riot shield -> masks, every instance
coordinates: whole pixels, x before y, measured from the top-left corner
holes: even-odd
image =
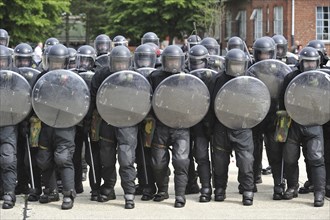
[[[225,58],[221,56],[215,55],[209,55],[208,58],[208,68],[209,68],[217,72],[220,72],[224,70],[225,68]]]
[[[215,113],[219,121],[227,127],[236,130],[240,129],[251,128],[255,126],[261,122],[266,116],[269,110],[271,101],[269,92],[266,85],[260,80],[256,78],[249,76],[241,76],[232,79],[222,86],[216,95],[214,107]]]
[[[195,76],[199,78],[208,86],[213,77],[217,74],[218,74],[218,72],[214,70],[210,69],[202,68],[201,69],[197,69],[190,72],[190,74]]]
[[[326,73],[330,75],[330,69],[322,68],[320,69],[319,70]]]
[[[78,73],[84,80],[90,89],[92,79],[95,73],[91,71],[85,71],[87,72],[82,72]]]
[[[26,116],[30,113],[32,107],[31,104],[31,100],[30,96],[31,92],[31,87],[27,80],[24,77],[17,73],[9,70],[1,70],[0,73],[0,127],[5,126],[11,125],[15,125],[24,120]]]
[[[28,67],[21,67],[20,69],[19,67],[20,73],[29,83],[31,87],[33,87],[36,81],[38,76],[41,72],[39,70]]]
[[[136,125],[144,119],[148,113],[151,107],[151,86],[144,76],[137,72],[128,70],[126,71],[119,71],[107,77],[100,86],[97,93],[96,102],[97,108],[100,115],[106,122],[116,127],[127,127]]]
[[[147,67],[142,67],[144,68],[140,68],[136,70],[138,72],[144,76],[145,77],[149,76],[150,73],[156,70],[155,68]]]
[[[291,118],[298,123],[305,126],[314,125],[322,125],[330,120],[330,75],[324,72],[317,70],[313,70],[311,71],[307,71],[302,73],[297,76],[291,81],[286,89],[284,100],[285,106],[288,113]]]
[[[110,61],[109,56],[109,54],[104,54],[99,56],[98,56],[95,61],[95,65],[100,67],[109,66]]]
[[[32,91],[32,105],[35,112],[41,121],[52,127],[59,128],[65,128],[73,126],[79,123],[87,113],[90,102],[90,93],[87,85],[83,79],[77,74],[68,70],[60,69],[58,70],[54,70],[47,73],[40,77],[36,83]]]
[[[206,114],[208,110],[210,102],[210,95],[208,89],[201,79],[190,74],[180,73],[168,77],[159,84],[154,93],[152,103],[153,109],[158,119],[167,126],[174,128],[188,128],[200,122]]]
[[[261,80],[268,88],[272,99],[278,99],[281,91],[282,89],[284,78],[286,75],[292,71],[290,67],[286,64],[278,60],[272,59],[266,59],[268,60],[263,60],[258,62],[254,64],[247,70],[247,74],[246,75],[255,77]]]

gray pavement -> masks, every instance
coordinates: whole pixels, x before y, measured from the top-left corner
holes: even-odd
[[[227,192],[227,199],[223,202],[216,202],[213,200],[208,203],[198,203],[199,194],[186,195],[187,202],[185,207],[180,209],[174,208],[174,197],[173,171],[170,180],[170,198],[162,202],[144,201],[140,200],[141,196],[136,196],[135,203],[135,209],[129,210],[124,209],[124,200],[119,177],[115,188],[117,199],[104,203],[94,202],[90,201],[89,186],[88,181],[84,181],[84,193],[78,195],[76,199],[72,210],[60,210],[61,201],[47,204],[40,204],[37,202],[29,202],[25,205],[24,196],[18,196],[16,205],[13,209],[9,210],[0,209],[0,219],[25,219],[45,219],[300,219],[298,220],[307,219],[330,220],[330,203],[329,198],[326,198],[324,207],[318,208],[313,207],[313,194],[299,194],[298,198],[289,201],[285,200],[277,201],[272,200],[272,179],[271,175],[262,175],[263,183],[258,184],[258,192],[255,194],[253,206],[246,207],[241,204],[242,196],[238,193],[237,172],[234,158],[232,158],[229,171],[229,180]],[[306,179],[306,174],[302,155],[300,161],[300,184],[302,185]],[[267,164],[267,159],[264,155],[263,164]]]

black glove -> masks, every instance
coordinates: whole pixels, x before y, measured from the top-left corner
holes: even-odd
[[[84,120],[83,125],[83,132],[86,137],[89,133],[91,128],[91,122],[88,120]]]
[[[29,135],[30,131],[30,126],[28,122],[26,121],[24,121],[20,123],[19,126],[19,131],[20,135],[23,135],[21,136],[26,137],[26,135]]]

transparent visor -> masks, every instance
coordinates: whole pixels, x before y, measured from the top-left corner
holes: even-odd
[[[245,75],[245,72],[247,68],[247,62],[245,61],[227,61],[226,64],[226,72],[228,75],[235,76],[240,76]]]
[[[14,64],[17,68],[24,67],[32,67],[33,62],[32,61],[32,57],[25,57],[15,56],[14,59]]]
[[[76,65],[77,65],[77,69],[81,71],[87,71],[92,70],[92,69],[94,66],[94,62],[93,58],[89,57],[79,56],[77,56]]]
[[[0,69],[8,68],[9,67],[11,63],[10,60],[11,60],[10,57],[0,57]]]
[[[207,49],[209,53],[209,55],[220,55],[220,46],[218,45],[214,46],[216,45],[204,45]]]
[[[205,68],[207,67],[207,60],[206,58],[198,59],[190,57],[189,60],[189,69],[190,71],[198,69]]]
[[[0,38],[0,45],[2,45],[8,47],[9,41],[9,39],[7,38]]]
[[[282,58],[286,57],[287,51],[287,45],[277,45],[277,50],[276,54],[277,52],[276,57],[278,58]]]
[[[142,38],[141,43],[142,44],[149,43],[150,42],[156,44],[158,47],[159,45],[159,39],[158,38],[154,39]]]
[[[318,68],[318,61],[316,60],[303,60],[302,63],[302,69],[303,73],[305,71],[314,70]]]
[[[134,64],[136,68],[138,68],[149,67],[154,68],[156,63],[156,54],[146,53],[135,53],[134,56]]]
[[[116,72],[124,70],[128,70],[130,69],[131,59],[132,58],[124,57],[111,57],[110,55],[110,71],[112,72]]]
[[[106,54],[110,52],[111,46],[110,42],[98,42],[100,43],[96,43],[96,47],[95,48],[96,50],[98,55],[102,54]]]
[[[48,57],[48,64],[47,62],[48,68],[49,70],[64,69],[66,69],[68,61],[67,62],[67,58],[50,57]]]
[[[259,61],[269,59],[274,59],[275,57],[275,52],[274,50],[271,50],[267,51],[256,51],[255,58],[256,61]]]
[[[184,57],[182,56],[177,56],[173,57],[169,56],[162,56],[162,65],[163,71],[173,73],[178,73],[182,71],[183,69],[184,61]]]

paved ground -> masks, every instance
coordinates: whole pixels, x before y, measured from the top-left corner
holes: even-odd
[[[186,195],[187,201],[185,208],[178,209],[173,207],[174,203],[173,173],[170,180],[171,181],[170,190],[170,198],[164,201],[159,203],[151,201],[141,201],[140,196],[136,196],[135,209],[131,210],[124,209],[124,200],[119,177],[116,187],[116,191],[117,199],[105,203],[93,202],[89,200],[89,193],[90,189],[87,181],[84,182],[84,193],[78,195],[75,201],[73,209],[65,211],[60,209],[61,202],[57,202],[48,204],[42,204],[29,202],[25,205],[24,196],[18,196],[16,206],[10,210],[6,210],[0,209],[0,219],[57,219],[300,219],[298,220],[307,219],[330,220],[330,202],[328,197],[323,208],[313,208],[313,194],[298,195],[299,197],[290,201],[280,200],[282,201],[272,201],[272,179],[270,175],[263,175],[263,183],[258,184],[258,193],[255,194],[253,206],[247,207],[243,206],[241,202],[242,196],[238,193],[237,186],[237,169],[233,158],[230,168],[229,180],[227,192],[227,199],[223,202],[216,202],[213,200],[208,203],[198,203],[199,194]],[[300,159],[300,185],[306,180],[304,164],[302,159]],[[265,156],[263,163],[267,163]]]

